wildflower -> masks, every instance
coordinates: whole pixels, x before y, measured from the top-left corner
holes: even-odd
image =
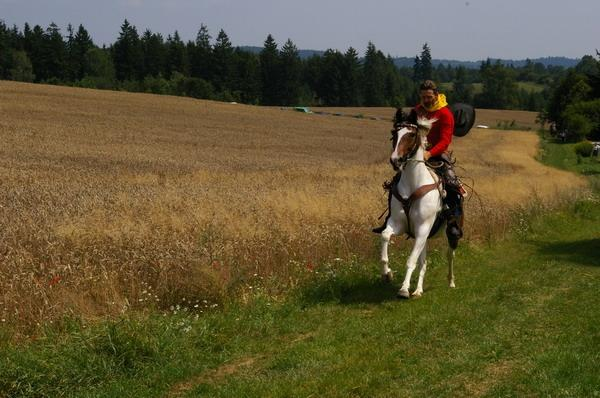
[[[55,275],[57,276],[52,277],[49,282],[48,284],[49,286],[53,286],[57,284],[61,281],[62,277],[61,279],[60,275]]]

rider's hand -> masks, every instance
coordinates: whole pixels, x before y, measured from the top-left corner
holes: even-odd
[[[424,160],[426,161],[431,157],[431,153],[429,151],[425,151],[424,154]]]

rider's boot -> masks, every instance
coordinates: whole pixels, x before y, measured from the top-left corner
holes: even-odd
[[[463,235],[462,227],[463,223],[463,211],[462,206],[463,198],[458,187],[446,185],[447,195],[445,201],[445,212],[447,228],[446,229],[446,233],[449,239],[458,241]]]

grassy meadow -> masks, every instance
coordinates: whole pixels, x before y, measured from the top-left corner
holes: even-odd
[[[424,296],[420,300],[395,300],[396,286],[380,282],[377,261],[352,259],[327,261],[303,271],[308,275],[282,299],[271,296],[264,288],[269,282],[257,274],[245,288],[250,301],[229,301],[223,310],[176,307],[164,314],[126,315],[114,321],[87,323],[78,319],[66,320],[26,345],[0,344],[0,395],[15,397],[61,396],[80,397],[393,397],[411,395],[446,397],[592,397],[600,395],[600,375],[596,370],[600,357],[599,266],[600,204],[599,191],[573,200],[554,211],[523,214],[503,239],[488,243],[471,241],[459,249],[456,262],[457,289],[448,289],[445,279],[446,268],[443,251],[431,250]],[[558,144],[545,144],[545,161],[577,167],[575,157]],[[396,269],[403,269],[408,243],[403,243],[401,248],[393,247],[391,257]],[[588,178],[598,179],[600,163],[590,162],[586,169],[596,172]]]
[[[43,325],[72,316],[93,319],[139,311],[169,310],[175,305],[206,308],[221,304],[231,295],[244,298],[255,274],[269,281],[270,294],[278,297],[297,285],[307,269],[334,259],[377,258],[377,238],[369,232],[387,203],[380,184],[392,175],[388,162],[390,122],[386,121],[304,114],[284,110],[172,97],[4,82],[0,82],[0,180],[2,185],[0,203],[0,322],[18,336],[34,336]],[[467,204],[467,239],[477,241],[503,235],[510,229],[515,211],[525,211],[533,202],[551,206],[558,191],[579,192],[587,185],[583,179],[535,162],[539,137],[532,133],[492,130],[475,130],[466,137],[455,139],[454,148],[463,180],[474,189]],[[531,122],[535,114],[518,113]]]
[[[432,241],[423,299],[397,301],[398,280],[386,285],[379,280],[378,239],[369,232],[386,203],[380,184],[392,174],[387,163],[389,125],[387,121],[304,114],[283,110],[168,97],[0,82],[0,184],[0,397],[232,397],[326,396],[330,397],[459,396],[599,396],[599,280],[600,163],[595,159],[577,160],[571,146],[544,142],[531,132],[477,129],[453,143],[463,181],[472,187],[467,205],[467,238],[456,253],[456,290],[447,288],[443,241]],[[391,249],[391,267],[402,274],[410,243],[399,237]]]

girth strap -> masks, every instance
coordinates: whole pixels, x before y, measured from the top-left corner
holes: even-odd
[[[411,227],[409,214],[410,208],[412,204],[415,200],[419,199],[429,192],[437,188],[441,184],[441,180],[436,183],[421,186],[414,191],[409,198],[404,198],[398,193],[396,189],[397,185],[391,186],[391,192],[394,197],[402,204],[403,208],[407,221],[407,230],[408,235],[414,238],[414,234]]]

